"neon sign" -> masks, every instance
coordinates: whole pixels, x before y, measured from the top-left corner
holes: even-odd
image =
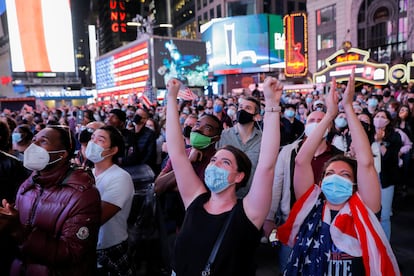
[[[307,22],[305,13],[298,13],[294,14],[286,15],[283,20],[284,24],[285,34],[286,39],[285,40],[285,75],[289,77],[302,77],[306,75],[308,71],[308,60],[307,37]]]
[[[347,46],[332,55],[326,59],[326,68],[318,72],[313,75],[313,83],[329,83],[334,76],[338,82],[347,81],[353,68],[355,69],[355,80],[368,83],[375,85],[385,85],[389,82],[393,84],[408,82],[414,82],[414,53],[412,56],[412,61],[406,64],[396,64],[389,68],[388,64],[384,64],[369,62],[369,52],[356,48],[353,49],[349,41]]]
[[[119,32],[126,33],[126,13],[125,2],[122,0],[110,0],[110,12],[111,28],[112,32],[116,33]]]

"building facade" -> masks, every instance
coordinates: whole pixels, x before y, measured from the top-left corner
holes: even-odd
[[[414,1],[406,0],[309,0],[307,3],[308,21],[308,34],[309,66],[310,72],[314,73],[325,66],[325,59],[342,47],[342,43],[346,41],[350,41],[353,47],[359,48],[370,52],[370,58],[375,61],[391,65],[397,63],[404,63],[411,61],[411,57],[414,47],[414,17],[409,15],[414,13]]]

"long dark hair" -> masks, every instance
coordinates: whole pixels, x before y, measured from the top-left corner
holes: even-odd
[[[388,140],[389,137],[395,132],[394,130],[393,119],[390,113],[386,110],[382,109],[382,110],[377,111],[374,116],[374,119],[376,115],[381,112],[384,113],[389,121],[389,123],[385,128],[385,133],[384,140]]]
[[[251,172],[252,164],[249,158],[244,152],[237,148],[231,145],[225,145],[219,149],[222,150],[226,150],[232,153],[236,159],[237,169],[238,172],[244,172],[245,175],[241,182],[237,184],[237,189],[246,186],[247,183],[250,177]]]

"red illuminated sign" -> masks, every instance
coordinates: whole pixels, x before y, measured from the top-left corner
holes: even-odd
[[[306,75],[308,71],[308,60],[307,37],[307,25],[306,14],[301,13],[286,15],[283,20],[284,22],[284,29],[286,38],[285,47],[285,75],[289,77],[302,77]]]
[[[126,13],[125,2],[121,0],[110,0],[110,19],[112,23],[111,24],[111,30],[116,33],[119,32],[125,33],[126,31]]]

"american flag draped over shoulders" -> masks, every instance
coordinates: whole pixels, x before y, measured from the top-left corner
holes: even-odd
[[[323,275],[327,273],[329,259],[331,255],[332,241],[337,248],[354,257],[362,257],[365,275],[401,275],[398,266],[395,256],[378,220],[373,212],[366,207],[356,192],[339,212],[331,223],[329,209],[325,205],[319,185],[313,185],[295,204],[286,223],[278,228],[278,237],[281,242],[293,248],[286,271],[284,275]]]

